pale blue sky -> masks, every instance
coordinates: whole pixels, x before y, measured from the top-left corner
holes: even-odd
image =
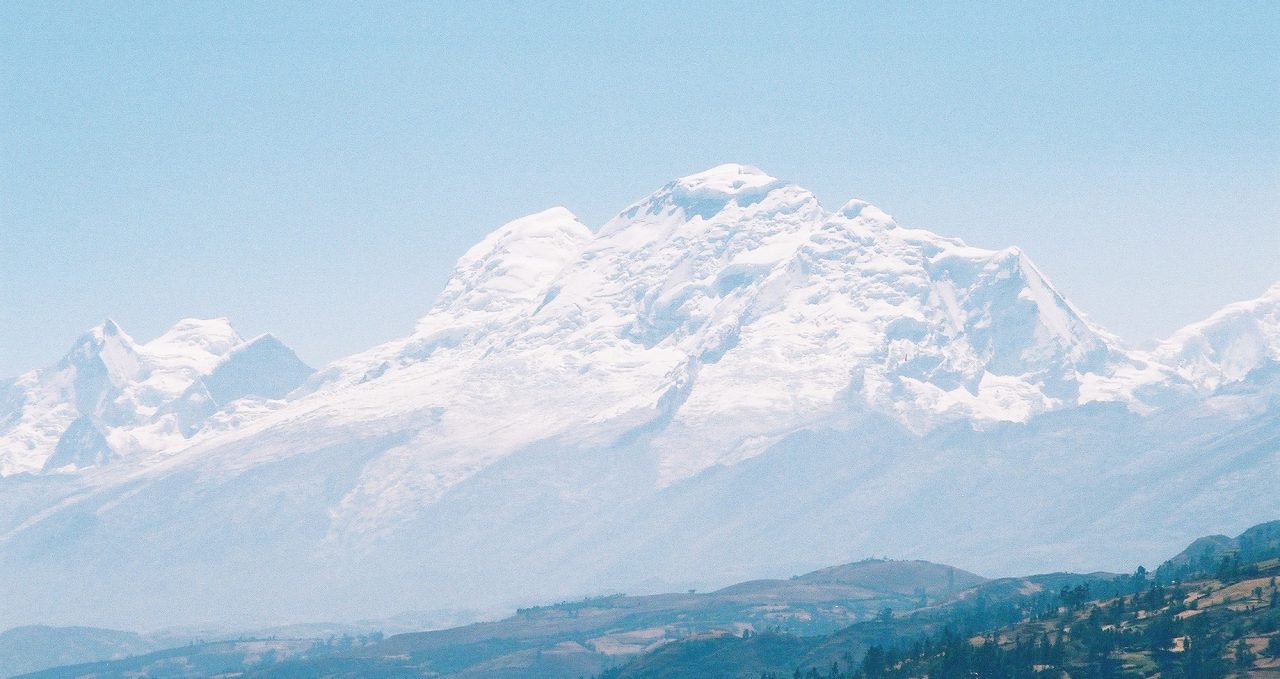
[[[857,196],[879,205],[902,222],[990,247],[1021,245],[1069,297],[1101,324],[1137,344],[1280,281],[1280,6],[1275,3],[892,3],[765,6],[753,3],[570,3],[515,8],[513,3],[48,3],[0,2],[0,377],[56,361],[79,332],[111,316],[138,339],[148,339],[182,316],[229,316],[245,335],[271,330],[315,365],[406,333],[432,302],[457,256],[490,229],[524,214],[562,203],[593,227],[672,178],[725,162],[747,162],[812,189],[829,208]]]

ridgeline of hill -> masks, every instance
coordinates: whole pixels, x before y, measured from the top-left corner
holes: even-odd
[[[1257,525],[1237,537],[1203,537],[1152,572],[1140,567],[1129,575],[1062,573],[990,580],[947,566],[920,561],[871,560],[824,569],[785,580],[756,580],[705,593],[601,597],[520,610],[508,619],[431,632],[323,640],[246,640],[195,645],[120,660],[63,667],[27,675],[33,677],[200,677],[216,675],[255,677],[385,677],[658,679],[695,677],[758,679],[905,679],[910,677],[1044,679],[1280,677],[1280,523]]]
[[[680,677],[843,679],[972,679],[1090,679],[1142,677],[1209,679],[1220,677],[1280,677],[1280,521],[1257,525],[1234,539],[1219,535],[1200,539],[1152,573],[1141,567],[1129,576],[1091,576],[1086,582],[1052,581],[1053,576],[987,582],[966,591],[947,604],[855,624],[831,634],[807,637],[778,633],[708,636],[671,644],[602,674],[599,679],[660,679]]]

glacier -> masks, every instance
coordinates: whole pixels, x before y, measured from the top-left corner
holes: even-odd
[[[1239,530],[1280,512],[1280,285],[1185,328],[1151,350],[1134,350],[1087,318],[1018,247],[990,251],[905,225],[861,200],[828,211],[809,191],[749,166],[729,164],[675,180],[593,230],[560,206],[503,225],[465,253],[439,297],[410,334],[312,371],[275,337],[241,338],[225,319],[183,321],[156,340],[138,344],[111,321],[85,334],[59,364],[0,384],[0,575],[15,585],[0,593],[0,623],[58,622],[139,627],[197,620],[263,623],[383,615],[413,608],[507,606],[608,591],[636,592],[646,581],[726,583],[876,555],[947,561],[991,576],[1060,566],[1125,569],[1176,548],[1185,535]]]

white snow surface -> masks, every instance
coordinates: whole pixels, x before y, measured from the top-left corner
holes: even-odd
[[[1028,546],[1029,532],[985,537],[977,530],[973,543],[1059,566],[1064,554],[1082,554],[1080,526],[1109,525],[1109,511],[1162,513],[1171,533],[1195,522],[1156,506],[1156,499],[1125,494],[1127,474],[1167,474],[1176,460],[1193,459],[1181,440],[1161,439],[1163,418],[1196,423],[1197,445],[1242,437],[1244,456],[1212,479],[1216,485],[1252,470],[1274,475],[1280,459],[1271,438],[1280,374],[1280,283],[1258,299],[1231,305],[1148,352],[1130,350],[1075,309],[1020,249],[978,249],[951,238],[900,226],[882,210],[856,199],[830,212],[808,191],[749,166],[728,164],[676,180],[628,207],[594,232],[562,206],[509,222],[462,255],[445,289],[409,335],[323,367],[283,399],[247,398],[213,405],[202,382],[246,345],[225,320],[182,321],[161,337],[138,345],[110,321],[79,339],[64,361],[0,385],[0,475],[56,471],[71,486],[62,494],[5,513],[0,506],[0,559],[8,545],[55,530],[64,518],[90,511],[110,551],[179,520],[250,563],[288,544],[330,568],[338,554],[416,562],[444,577],[458,578],[460,591],[512,591],[486,542],[516,550],[512,565],[562,573],[574,558],[597,557],[577,581],[583,587],[640,576],[629,568],[692,566],[715,545],[819,550],[777,516],[797,511],[793,518],[883,554],[869,542],[897,508],[949,498],[955,520],[1007,502],[1012,513],[1027,501],[1062,520],[1057,541]],[[789,469],[812,468],[815,501],[857,512],[866,526],[834,528],[823,507],[798,504],[763,515],[754,524],[707,524],[731,497],[783,482]],[[1062,473],[1095,488],[1095,515],[1037,500]],[[932,544],[943,553],[896,554],[943,559],[954,535],[937,536],[947,522],[919,523],[891,534],[904,550]],[[1212,503],[1210,480],[1177,476],[1187,508]],[[1075,472],[1050,462],[1084,444],[1062,436],[1059,423],[1078,421],[1090,449],[1077,451]],[[46,470],[46,464],[69,429],[83,463]],[[228,542],[225,515],[238,527],[266,523],[242,544]],[[666,547],[678,525],[691,542],[678,555]],[[82,418],[99,428],[111,446],[106,460]],[[1150,433],[1117,438],[1113,427],[1150,427]],[[303,588],[316,574],[279,570]],[[986,451],[1026,440],[1000,461]],[[208,507],[189,508],[192,495],[204,495]],[[764,575],[740,560],[741,576]],[[1084,484],[1062,492],[1074,503]],[[283,360],[276,375],[298,374]]]
[[[552,437],[573,441],[604,440],[638,428],[653,427],[662,484],[670,484],[717,464],[737,462],[758,452],[763,444],[816,421],[858,410],[883,412],[922,432],[949,421],[1021,421],[1047,410],[1077,403],[1081,373],[1106,373],[1130,361],[1115,339],[1084,320],[1018,249],[986,251],[924,231],[900,228],[883,212],[857,200],[830,214],[810,192],[746,166],[725,165],[678,180],[631,206],[593,235],[561,207],[504,225],[465,254],[437,303],[412,336],[337,363],[325,370],[299,408],[325,410],[324,421],[382,419],[396,413],[420,418],[431,444],[406,448],[398,476],[419,487],[432,477],[432,491],[404,494],[410,505],[429,499],[513,450]],[[388,469],[377,468],[369,494],[386,504]],[[386,518],[382,507],[369,520]]]
[[[1270,363],[1280,362],[1280,283],[1276,283],[1261,298],[1230,304],[1205,320],[1182,328],[1153,352],[1160,362],[1174,367],[1177,373],[1203,391],[1211,391],[1225,384],[1242,380],[1250,373]]]
[[[603,441],[633,429],[651,427],[659,457],[660,486],[756,455],[770,442],[812,424],[860,411],[883,412],[917,433],[951,422],[1020,422],[1044,412],[1094,401],[1120,401],[1149,412],[1138,391],[1154,383],[1209,392],[1280,356],[1280,284],[1258,300],[1233,304],[1203,322],[1188,326],[1151,353],[1130,351],[1073,307],[1018,248],[988,251],[925,231],[900,227],[882,210],[856,199],[829,213],[810,192],[747,165],[727,164],[676,180],[634,204],[594,233],[560,206],[505,224],[463,254],[439,298],[411,336],[331,364],[261,426],[302,428],[408,418],[432,442],[376,464],[402,467],[395,475],[417,487],[409,502],[426,501],[515,449],[549,438]],[[17,378],[16,421],[0,434],[0,474],[39,470],[69,423],[84,414],[99,419],[118,452],[176,451],[190,444],[164,409],[243,341],[225,319],[187,319],[141,346],[110,321],[84,335],[60,365]],[[387,495],[388,469],[371,469],[375,495]]]

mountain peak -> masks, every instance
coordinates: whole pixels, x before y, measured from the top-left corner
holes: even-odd
[[[244,342],[242,347],[255,346],[261,345],[264,346],[286,346],[282,341],[273,334],[268,332],[256,336]]]
[[[206,372],[211,369],[218,359],[244,341],[225,316],[210,319],[188,318],[180,320],[158,337],[143,345],[153,364],[175,366],[190,366],[198,372]]]
[[[1182,376],[1203,389],[1212,390],[1225,384],[1242,380],[1253,371],[1265,365],[1280,362],[1280,282],[1269,288],[1261,297],[1229,304],[1206,319],[1181,328],[1155,350],[1154,356],[1175,367]]]
[[[736,210],[736,216],[750,215],[755,216],[812,209],[820,211],[817,199],[808,191],[787,181],[779,180],[752,166],[733,164],[725,164],[674,180],[629,207],[600,229],[598,236],[609,237],[636,224],[676,226],[698,219],[707,221],[718,218],[724,210]]]
[[[563,207],[555,207],[508,222],[498,228],[466,252],[457,262],[454,272],[430,315],[419,324],[419,331],[437,326],[437,314],[444,312],[458,313],[495,311],[519,303],[540,299],[550,281],[593,237],[592,232],[570,211]]]
[[[81,334],[66,355],[60,365],[82,365],[84,361],[100,358],[108,368],[115,368],[113,375],[118,379],[136,369],[136,345],[133,339],[111,319],[107,320]]]
[[[466,254],[463,258],[476,258],[494,249],[494,246],[516,249],[514,244],[531,239],[554,237],[564,234],[574,238],[589,238],[591,234],[590,229],[585,226],[572,211],[562,206],[556,206],[513,220],[496,229]]]
[[[199,380],[207,393],[219,407],[239,398],[252,395],[275,399],[281,398],[303,383],[314,370],[308,366],[286,345],[268,332],[235,347],[222,357],[210,373]]]
[[[1188,353],[1169,358],[1126,351],[1090,324],[1019,249],[979,249],[893,220],[863,200],[827,212],[812,193],[746,166],[727,165],[666,183],[594,234],[562,207],[506,222],[460,258],[447,287],[412,334],[332,364],[316,376],[287,348],[264,335],[215,356],[201,342],[235,334],[226,319],[185,319],[161,338],[136,349],[141,368],[122,381],[96,353],[66,370],[39,371],[1,388],[0,473],[84,470],[110,460],[113,469],[21,486],[0,507],[0,578],[47,588],[0,598],[0,612],[39,597],[23,614],[68,616],[72,604],[164,613],[188,593],[173,572],[201,575],[203,598],[238,615],[274,616],[310,606],[316,589],[360,573],[353,597],[401,604],[405,570],[458,583],[458,597],[481,592],[496,602],[528,597],[533,580],[558,597],[655,575],[674,580],[708,558],[732,567],[766,557],[786,573],[873,549],[911,555],[923,546],[1029,563],[1039,554],[1080,553],[1099,527],[1128,531],[1135,515],[1185,523],[1238,497],[1261,497],[1276,509],[1273,381],[1280,367],[1280,304],[1245,302],[1188,341]],[[847,583],[903,564],[867,562],[802,576],[801,586]],[[920,563],[905,567],[947,591],[951,570]],[[1178,370],[1213,387],[1228,379],[1248,380],[1201,399]],[[967,530],[994,515],[1015,517],[969,542]],[[1133,494],[1134,478],[1158,479],[1169,492]],[[141,588],[136,573],[173,568]],[[1158,539],[1135,528],[1125,545]],[[1043,543],[1043,526],[1054,527],[1055,545]],[[264,579],[245,581],[248,560]]]
[[[192,317],[188,317],[178,321],[165,331],[161,336],[206,337],[229,337],[233,335],[239,337],[229,319],[225,317],[217,317],[205,319]]]
[[[674,184],[690,192],[705,192],[729,195],[766,189],[778,183],[778,180],[753,166],[731,163],[716,166],[707,170],[680,178]]]
[[[112,338],[118,338],[125,339],[132,343],[132,338],[112,319],[106,318],[103,322],[89,329],[83,333],[77,341],[77,346],[86,343],[101,344],[102,342]]]

